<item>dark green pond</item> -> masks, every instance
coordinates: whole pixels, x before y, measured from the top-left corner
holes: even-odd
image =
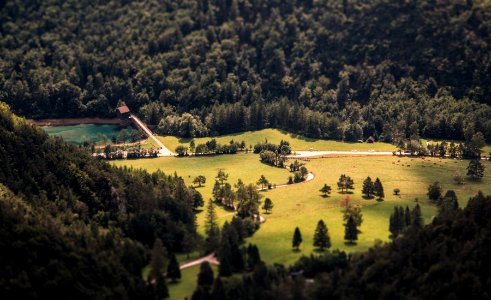
[[[63,126],[46,126],[42,128],[50,135],[62,137],[66,142],[76,144],[81,144],[85,142],[95,142],[99,144],[103,143],[103,136],[107,137],[109,142],[113,136],[117,136],[122,129],[119,125],[104,125],[86,124],[81,125]]]

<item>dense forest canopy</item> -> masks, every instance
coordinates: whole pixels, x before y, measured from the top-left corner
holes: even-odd
[[[482,132],[491,142],[491,59],[490,54],[491,4],[484,0],[419,1],[359,0],[305,1],[226,0],[82,1],[24,1],[4,1],[0,9],[0,100],[8,102],[17,113],[33,118],[113,115],[115,107],[122,101],[141,114],[149,124],[159,125],[161,132],[189,136],[268,127],[279,127],[315,137],[355,140],[372,135],[388,140],[400,137],[409,137],[414,130],[426,137],[464,139],[466,131]],[[183,130],[178,124],[183,124],[193,130]]]
[[[142,270],[149,262],[149,253],[156,240],[161,240],[167,252],[190,251],[198,239],[193,208],[195,190],[186,187],[182,178],[166,175],[160,172],[152,174],[142,171],[115,168],[104,162],[94,159],[74,146],[67,145],[60,139],[51,138],[42,130],[13,115],[4,103],[0,103],[0,253],[0,289],[6,298],[55,298],[60,295],[60,291],[69,291],[69,298],[135,298],[143,296],[151,297],[155,291],[142,279]]]

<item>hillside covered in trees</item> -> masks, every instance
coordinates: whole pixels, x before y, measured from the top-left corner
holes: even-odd
[[[479,131],[491,142],[491,59],[490,55],[491,3],[484,0],[419,1],[359,0],[307,1],[226,0],[80,1],[71,0],[27,1],[2,1],[0,8],[0,100],[9,103],[16,113],[30,118],[92,116],[109,116],[114,114],[114,108],[122,101],[165,134],[196,136],[270,127],[278,127],[313,137],[354,140],[372,135],[387,141],[418,134],[427,137],[462,139]]]
[[[156,277],[149,277],[150,282],[145,282],[142,277],[142,270],[150,261],[150,251],[155,243],[165,247],[167,253],[188,252],[197,239],[196,227],[193,206],[195,190],[187,188],[182,179],[175,176],[168,176],[159,172],[152,174],[142,171],[115,168],[104,162],[91,158],[73,146],[67,145],[60,139],[51,138],[41,129],[28,124],[24,120],[12,115],[6,104],[0,103],[0,253],[0,289],[5,299],[24,298],[58,298],[64,290],[67,298],[157,298],[162,298],[166,291],[155,287]],[[160,260],[165,262],[168,258],[164,257]]]

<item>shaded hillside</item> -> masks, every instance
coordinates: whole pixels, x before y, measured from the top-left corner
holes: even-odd
[[[143,281],[141,271],[149,262],[149,251],[157,238],[162,240],[168,252],[187,251],[197,237],[195,226],[195,218],[192,206],[195,191],[187,188],[181,178],[160,173],[149,174],[145,172],[111,167],[107,163],[93,159],[73,146],[69,146],[59,139],[50,138],[40,129],[30,125],[13,115],[5,104],[0,103],[0,249],[2,253],[0,260],[0,287],[7,298],[25,297],[32,298],[44,298],[58,296],[65,290],[67,298],[124,298],[145,295],[149,297],[155,292],[152,286]]]

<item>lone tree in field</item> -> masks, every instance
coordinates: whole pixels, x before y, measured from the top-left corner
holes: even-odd
[[[394,188],[393,191],[394,195],[398,196],[400,193],[400,189],[398,188]]]
[[[330,248],[331,247],[331,243],[330,238],[327,227],[323,220],[319,220],[314,234],[314,241],[313,246],[318,247],[320,251],[324,251],[326,248]]]
[[[266,198],[262,208],[263,208],[263,210],[267,213],[271,213],[271,211],[274,205],[271,199],[270,198]]]
[[[301,233],[298,227],[296,227],[294,233],[292,241],[292,246],[297,252],[299,249],[299,247],[302,242],[302,238]]]
[[[195,177],[193,181],[194,184],[198,184],[198,187],[202,187],[202,185],[206,183],[206,177],[202,175],[198,175],[200,176]]]
[[[331,191],[331,187],[329,185],[325,184],[324,185],[319,191],[322,193],[323,193],[323,197],[328,197],[330,195]]]
[[[265,189],[263,188],[269,184],[269,182],[264,175],[261,175],[261,176],[257,182],[257,184],[261,186],[261,189]]]
[[[429,199],[438,204],[442,194],[442,188],[439,182],[438,181],[431,184],[429,185],[427,194]]]
[[[377,177],[374,183],[374,194],[377,196],[378,200],[383,200],[383,199],[385,196],[384,189],[382,184],[379,178]]]
[[[467,168],[467,176],[474,180],[480,180],[484,175],[484,167],[480,160],[474,159],[476,160],[471,160]]]
[[[354,189],[354,182],[350,177],[345,175],[346,174],[342,174],[339,179],[338,184],[337,182],[338,190],[342,191],[341,192],[341,193],[345,193],[349,191]]]
[[[368,198],[372,198],[373,192],[374,194],[374,185],[371,178],[368,176],[363,182],[362,193]]]
[[[349,218],[346,224],[345,225],[345,234],[344,239],[348,241],[349,244],[353,245],[358,238],[358,231],[357,226],[353,218],[354,217],[349,217]]]
[[[177,282],[181,277],[180,267],[174,254],[172,254],[170,260],[167,270],[167,274],[168,278],[170,278],[173,283]]]

